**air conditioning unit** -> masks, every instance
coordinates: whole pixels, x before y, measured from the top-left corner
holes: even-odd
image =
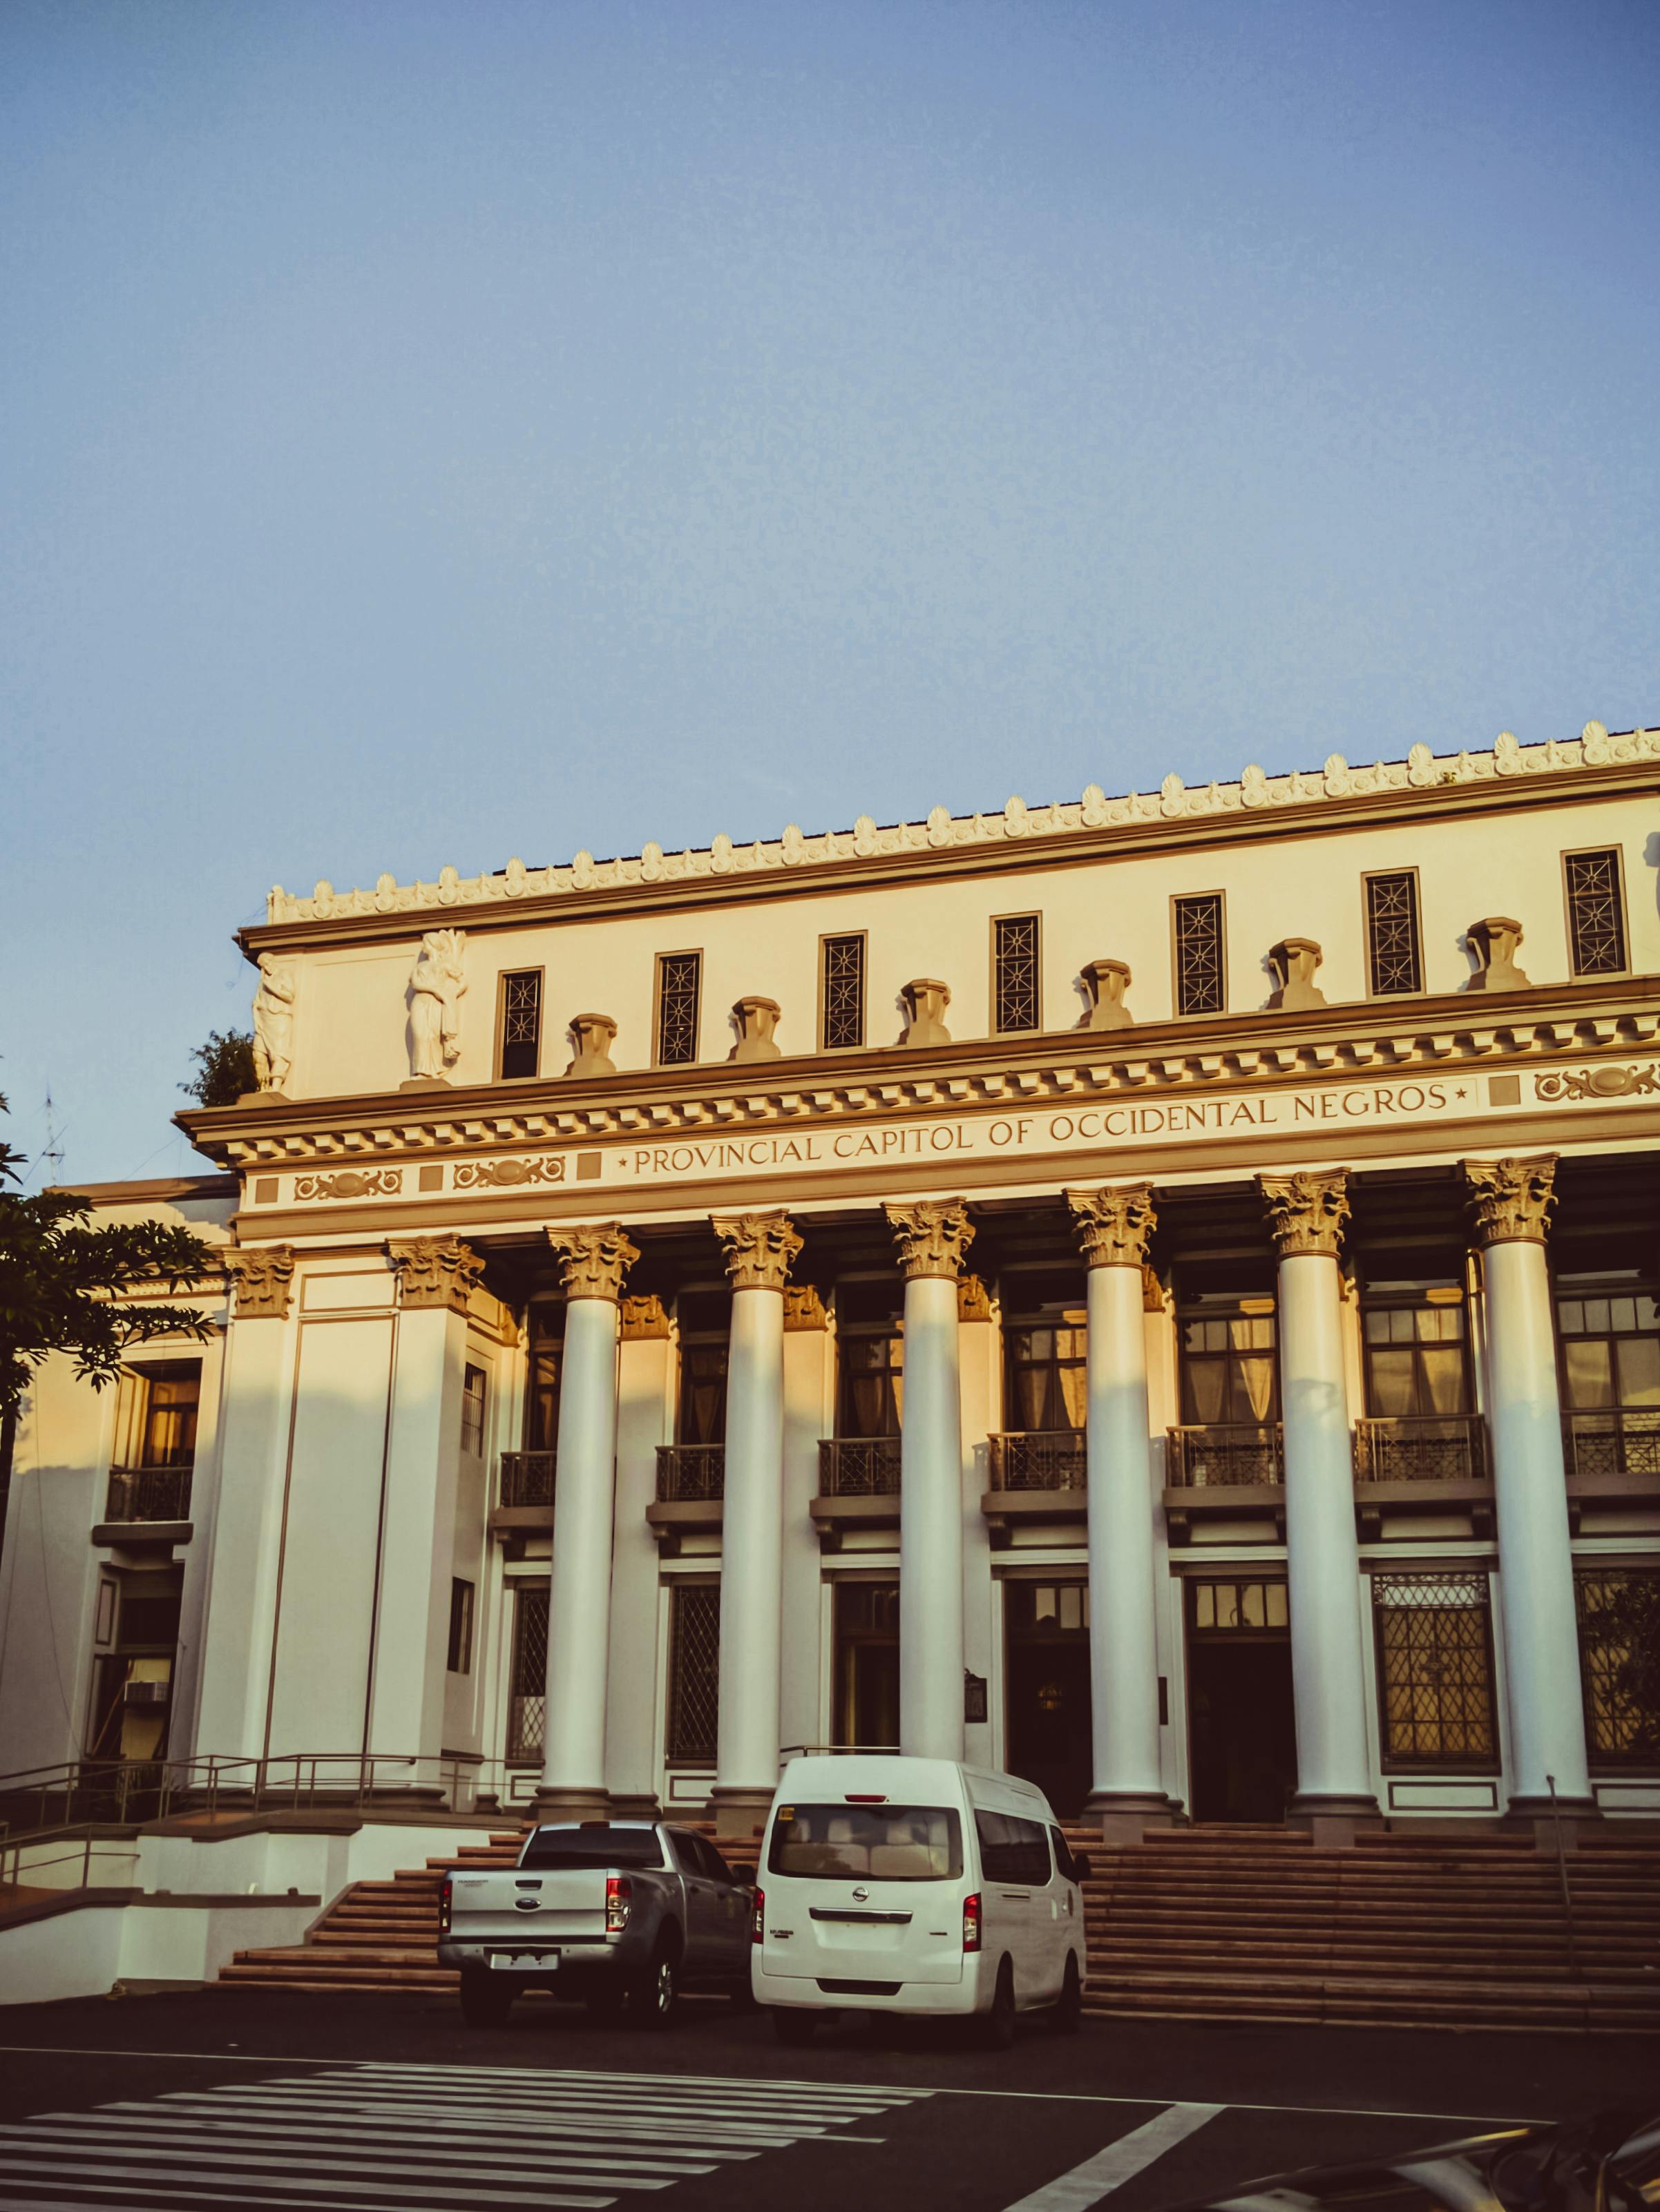
[[[164,1681],[129,1681],[125,1686],[124,1701],[128,1707],[165,1707],[170,1701],[170,1684]]]

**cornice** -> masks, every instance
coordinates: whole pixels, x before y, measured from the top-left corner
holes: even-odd
[[[880,826],[862,816],[851,831],[806,837],[792,825],[779,840],[742,845],[718,836],[709,848],[669,854],[649,844],[640,856],[599,861],[581,852],[569,866],[526,870],[520,862],[469,878],[446,866],[434,881],[402,884],[383,874],[374,888],[337,892],[325,880],[308,898],[271,890],[266,922],[237,933],[244,955],[410,936],[413,915],[449,915],[472,931],[584,921],[603,915],[837,890],[1040,866],[1066,866],[1245,837],[1332,830],[1518,804],[1529,806],[1590,799],[1653,784],[1660,758],[1660,730],[1611,734],[1594,721],[1574,740],[1524,747],[1504,732],[1491,751],[1437,756],[1420,744],[1403,760],[1355,769],[1334,753],[1321,770],[1271,777],[1252,766],[1236,781],[1189,788],[1179,775],[1167,775],[1157,793],[1110,799],[1092,785],[1079,801],[1031,808],[1014,797],[1000,813],[956,817],[937,806],[924,822]]]
[[[1152,1024],[1106,1034],[1079,1030],[968,1040],[924,1050],[904,1048],[779,1059],[759,1071],[724,1062],[623,1073],[613,1081],[560,1079],[183,1111],[174,1118],[202,1152],[240,1171],[326,1162],[372,1179],[378,1158],[486,1153],[540,1142],[551,1145],[920,1114],[994,1104],[1045,1103],[1112,1093],[1146,1097],[1303,1082],[1317,1074],[1432,1069],[1442,1063],[1524,1064],[1631,1048],[1660,1034],[1660,977],[1615,977],[1500,995],[1456,994],[1329,1006],[1294,1013],[1268,1011]],[[491,1182],[533,1179],[528,1170]]]

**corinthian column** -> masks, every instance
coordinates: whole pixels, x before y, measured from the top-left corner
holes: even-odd
[[[958,1276],[974,1231],[961,1200],[887,1206],[885,1212],[899,1247],[905,1279],[901,1504],[900,1676],[900,1747],[905,1754],[961,1760],[964,1750],[964,1649],[962,1455],[959,1388]]]
[[[1376,1814],[1368,1746],[1359,1559],[1354,1518],[1353,1462],[1341,1328],[1340,1237],[1349,1212],[1344,1171],[1258,1176],[1279,1256],[1279,1319],[1289,1596],[1298,1783],[1293,1810],[1316,1818]]]
[[[783,1516],[784,1293],[787,1273],[803,1243],[786,1213],[756,1213],[714,1218],[733,1287],[727,1376],[721,1608],[716,1779],[713,1795],[718,1835],[748,1838],[771,1801],[779,1771]]]
[[[639,1254],[617,1224],[546,1231],[562,1276],[568,1304],[560,1391],[546,1684],[544,1767],[538,1806],[580,1819],[605,1816],[608,1803],[605,1784],[605,1724],[614,1506],[618,1307],[623,1279]]]
[[[1483,1268],[1502,1625],[1512,1768],[1511,1811],[1548,1813],[1553,1779],[1558,1800],[1578,1810],[1590,1810],[1555,1349],[1545,1244],[1556,1158],[1548,1156],[1463,1164]]]
[[[1150,1485],[1150,1448],[1142,1272],[1155,1219],[1150,1184],[1137,1183],[1067,1194],[1088,1265],[1086,1457],[1093,1784],[1085,1813],[1100,1817],[1109,1842],[1138,1838],[1148,1818],[1169,1812],[1160,1773],[1155,1597],[1155,1509]]]

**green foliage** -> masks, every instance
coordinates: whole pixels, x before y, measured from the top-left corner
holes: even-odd
[[[210,1032],[205,1042],[194,1048],[192,1056],[198,1065],[194,1078],[178,1087],[205,1108],[234,1105],[240,1097],[258,1088],[253,1060],[252,1038],[250,1034],[234,1030],[226,1033]]]
[[[213,1255],[203,1241],[182,1227],[144,1222],[90,1227],[92,1206],[70,1191],[50,1191],[31,1198],[0,1187],[0,1422],[14,1419],[34,1368],[52,1351],[70,1355],[78,1375],[100,1389],[116,1376],[128,1346],[174,1333],[203,1339],[209,1327],[193,1310],[151,1299],[125,1301],[119,1294],[135,1289],[179,1291],[213,1271]],[[24,1157],[0,1141],[0,1184],[17,1182]]]

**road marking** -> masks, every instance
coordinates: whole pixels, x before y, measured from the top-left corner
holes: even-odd
[[[1014,2203],[1006,2212],[1085,2212],[1122,2186],[1227,2107],[1204,2104],[1176,2104],[1110,2144],[1073,2169]]]

